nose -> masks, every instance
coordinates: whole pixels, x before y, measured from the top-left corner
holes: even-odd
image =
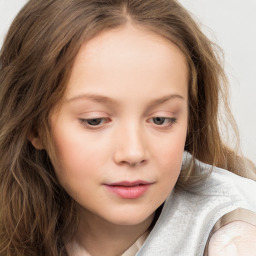
[[[146,143],[145,133],[141,127],[134,125],[128,125],[130,126],[125,126],[122,130],[122,128],[117,132],[116,137],[116,146],[114,156],[114,160],[116,164],[121,165],[127,165],[133,167],[143,164],[145,164],[148,160],[148,149]]]

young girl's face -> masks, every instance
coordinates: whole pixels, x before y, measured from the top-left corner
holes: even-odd
[[[75,61],[62,105],[54,110],[51,116],[52,128],[57,158],[52,160],[58,180],[70,196],[78,203],[81,216],[86,217],[89,221],[93,219],[103,220],[116,225],[136,225],[150,218],[171,192],[179,176],[187,130],[188,108],[188,73],[186,59],[178,47],[152,32],[130,26],[104,32],[83,45],[78,54]]]

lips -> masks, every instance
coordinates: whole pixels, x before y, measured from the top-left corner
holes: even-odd
[[[128,181],[116,182],[118,183],[105,184],[106,188],[112,193],[116,194],[118,197],[126,199],[135,199],[140,197],[144,194],[146,193],[146,192],[152,184],[152,183],[147,182],[138,180],[140,181],[131,181],[133,182]]]

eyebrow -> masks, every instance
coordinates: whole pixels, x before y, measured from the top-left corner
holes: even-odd
[[[75,101],[84,100],[89,100],[97,102],[102,103],[113,105],[117,105],[118,103],[118,101],[109,97],[95,94],[80,94],[82,95],[75,96],[68,99],[65,101],[68,103]],[[178,94],[170,94],[156,99],[152,99],[149,103],[148,105],[151,107],[162,104],[168,101],[173,99],[177,99],[184,100],[184,97]]]
[[[173,99],[177,99],[184,100],[184,97],[178,94],[170,94],[172,95],[167,95],[160,98],[151,100],[151,103],[150,101],[149,106],[153,107],[164,103],[168,101]]]
[[[80,100],[89,100],[101,103],[113,103],[117,102],[115,100],[108,97],[95,94],[83,94],[79,95],[72,97],[71,98],[66,100],[67,103]]]

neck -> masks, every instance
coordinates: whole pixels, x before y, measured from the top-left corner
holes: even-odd
[[[85,255],[97,256],[104,255],[106,256],[121,255],[141,236],[148,230],[151,224],[154,217],[154,213],[141,223],[134,225],[117,225],[109,222],[87,211],[86,210],[86,214],[80,215],[80,223],[75,237],[73,241],[69,244],[67,249],[70,255],[84,256]]]

